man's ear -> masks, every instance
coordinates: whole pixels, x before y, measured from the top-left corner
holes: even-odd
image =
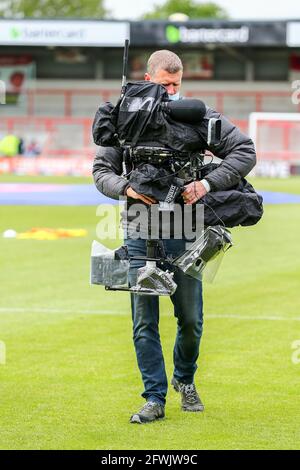
[[[144,79],[147,81],[151,81],[151,78],[149,74],[147,73],[144,74]]]

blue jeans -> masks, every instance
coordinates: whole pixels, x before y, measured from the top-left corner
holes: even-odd
[[[145,389],[142,395],[145,399],[157,402],[164,405],[166,401],[166,397],[168,386],[159,332],[159,296],[154,296],[131,294],[131,305],[133,325],[133,338],[138,363]],[[185,383],[192,383],[197,367],[196,362],[199,355],[199,349],[202,332],[203,319],[202,282],[184,274],[182,271],[176,270],[173,278],[177,285],[177,289],[171,297],[174,308],[174,314],[177,319],[177,334],[173,352],[174,376],[178,381]],[[128,239],[125,240],[130,256],[146,256],[146,241],[141,239],[136,240]],[[163,240],[166,254],[177,256],[185,250],[185,240]],[[145,265],[144,261],[134,260],[130,264],[129,279],[129,286],[136,285],[137,272],[138,268]]]

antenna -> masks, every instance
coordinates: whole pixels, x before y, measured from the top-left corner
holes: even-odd
[[[125,93],[126,84],[126,80],[128,61],[129,42],[129,39],[125,39],[124,49],[123,58],[123,64],[122,79],[121,94],[121,98],[123,97]]]

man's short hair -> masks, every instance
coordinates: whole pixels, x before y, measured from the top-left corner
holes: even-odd
[[[164,70],[172,74],[176,73],[183,70],[182,60],[174,53],[168,50],[158,50],[151,55],[148,60],[147,65],[147,71],[151,77],[152,76],[155,75],[158,70]]]

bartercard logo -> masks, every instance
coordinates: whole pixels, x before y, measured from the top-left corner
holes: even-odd
[[[2,341],[0,341],[0,365],[5,365],[6,363],[6,346],[4,342]]]
[[[174,44],[179,42],[186,43],[247,43],[249,40],[250,32],[249,27],[245,26],[237,28],[188,28],[185,26],[178,27],[173,25],[168,25],[166,28],[165,33],[167,41]]]
[[[10,37],[13,39],[17,39],[21,36],[21,32],[18,28],[14,27],[13,26],[10,30]]]

